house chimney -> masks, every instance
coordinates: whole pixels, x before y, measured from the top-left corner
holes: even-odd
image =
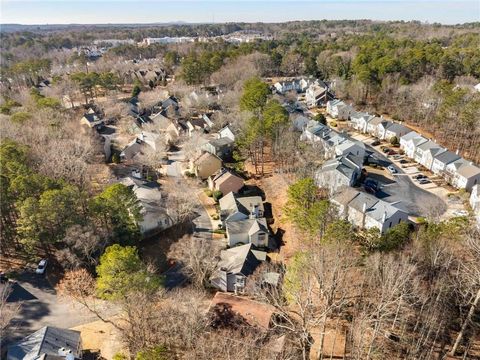
[[[457,154],[455,155],[459,155],[459,148],[457,148],[455,153]]]
[[[382,217],[382,223],[385,223],[387,216],[387,212],[385,211]]]

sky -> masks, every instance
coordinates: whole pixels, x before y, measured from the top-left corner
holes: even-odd
[[[480,21],[480,0],[334,0],[311,0],[307,1],[273,0],[252,1],[248,0],[226,0],[222,1],[180,0],[173,1],[161,0],[92,0],[88,1],[70,0],[0,0],[0,24],[74,24],[143,23],[190,22],[194,23],[205,22],[280,22],[296,20],[347,19],[396,20],[416,20],[432,23],[454,24]]]

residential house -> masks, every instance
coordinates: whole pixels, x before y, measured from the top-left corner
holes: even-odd
[[[251,299],[223,292],[217,292],[211,302],[208,312],[208,314],[212,314],[214,312],[227,313],[231,313],[245,321],[249,325],[263,331],[268,330],[275,310],[273,306],[268,304],[259,302]]]
[[[347,192],[338,194],[332,198],[332,203],[337,204],[340,210],[340,215],[355,226],[362,229],[368,229],[375,228],[379,229],[382,234],[394,226],[402,222],[408,222],[408,214],[398,206],[398,203],[389,203],[379,199],[372,195],[362,192],[355,192],[349,189]]]
[[[315,175],[315,179],[317,186],[329,189],[330,193],[335,193],[343,188],[353,186],[359,178],[361,174],[361,161],[350,154],[345,156],[341,156],[325,162]]]
[[[218,137],[221,138],[228,138],[232,140],[233,141],[235,141],[235,136],[232,130],[229,126],[230,125],[227,125],[218,131]]]
[[[305,92],[310,84],[313,83],[311,79],[300,78],[302,79],[292,79],[294,80],[276,82],[273,86],[276,92],[280,94],[285,94],[286,92],[293,91],[300,93]]]
[[[367,113],[361,112],[355,112],[350,115],[351,126],[358,131],[365,133],[367,132],[367,126],[370,121],[374,119],[374,116]]]
[[[397,123],[392,123],[391,125],[386,128],[384,139],[390,142],[392,138],[396,137],[397,141],[399,142],[401,137],[413,131],[409,128],[401,124]]]
[[[447,151],[445,148],[441,147],[433,147],[426,150],[423,155],[423,159],[424,163],[421,165],[424,165],[427,169],[432,170],[433,164],[435,157],[436,157]]]
[[[477,184],[472,187],[471,195],[469,199],[469,202],[474,214],[477,224],[477,225],[480,229],[480,184]]]
[[[214,174],[221,169],[222,165],[222,160],[215,155],[208,152],[205,152],[190,162],[190,167],[192,172],[198,177],[202,179],[206,179],[210,176]]]
[[[238,244],[252,244],[257,247],[264,248],[269,246],[269,234],[266,219],[262,217],[257,217],[253,212],[248,219],[236,221],[230,221],[226,222],[226,232],[229,246],[232,247]]]
[[[376,133],[376,137],[378,137],[380,139],[386,139],[386,134],[387,128],[388,128],[394,124],[392,123],[394,122],[383,119],[382,121],[378,123]]]
[[[46,326],[19,341],[19,342],[8,347],[6,360],[23,360],[46,359],[61,359],[74,360],[82,358],[82,348],[81,333],[78,331],[50,326]]]
[[[414,156],[414,160],[418,163],[426,167],[429,165],[431,166],[431,162],[433,162],[432,153],[434,154],[439,152],[442,148],[441,146],[430,140],[426,141],[428,142],[424,142],[416,147]],[[436,149],[434,150],[432,152],[432,149]]]
[[[434,158],[433,161],[431,169],[435,174],[439,174],[445,171],[447,165],[461,158],[460,157],[459,155],[450,151],[447,150],[440,153],[437,153]]]
[[[182,126],[176,119],[172,119],[164,116],[162,112],[157,113],[149,117],[154,127],[165,134],[167,142],[172,142],[177,139],[187,131],[187,128]]]
[[[373,136],[377,137],[378,135],[378,125],[384,121],[383,117],[372,117],[366,124],[366,130],[365,132]]]
[[[326,110],[329,115],[334,118],[342,120],[347,120],[349,119],[351,114],[355,112],[354,108],[350,105],[347,104],[341,100],[337,99],[326,102],[327,103]]]
[[[240,197],[236,196],[231,192],[222,197],[219,201],[220,215],[220,219],[224,223],[248,219],[249,217],[260,218],[264,216],[264,210],[262,198],[260,196]]]
[[[217,265],[215,270],[210,279],[210,283],[216,288],[223,291],[228,292],[242,293],[245,289],[247,277],[253,273],[260,264],[266,260],[267,252],[256,250],[252,243],[234,247],[220,252],[220,260]]]
[[[311,119],[303,115],[299,115],[299,116],[294,117],[292,121],[293,130],[300,132],[302,132],[304,131],[311,120]]]
[[[228,137],[222,137],[224,138],[213,139],[202,145],[201,149],[204,151],[215,155],[222,159],[226,159],[232,154],[234,147],[234,141]]]
[[[132,189],[137,199],[141,209],[140,212],[143,218],[138,222],[139,230],[143,236],[150,236],[168,228],[174,225],[172,218],[170,217],[158,183],[154,181],[144,181],[137,178],[129,177],[122,180],[122,183]]]
[[[318,80],[314,82],[316,83],[311,84],[306,91],[306,102],[309,107],[323,106],[329,101],[335,98],[335,97],[329,85],[322,81]]]
[[[120,158],[125,161],[126,160],[133,160],[133,159],[136,155],[141,153],[143,145],[143,141],[138,138],[136,138],[127,144],[120,154]]]
[[[207,122],[203,117],[199,118],[191,118],[186,121],[187,133],[187,134],[190,138],[195,133],[207,133],[210,131],[211,127],[209,123],[213,125],[212,121]]]
[[[443,175],[445,177],[446,181],[451,182],[453,178],[457,173],[460,167],[471,164],[472,163],[462,158],[459,158],[459,159],[452,162],[448,164],[445,168]]]
[[[219,191],[223,194],[233,193],[237,193],[244,185],[244,180],[239,176],[229,170],[224,168],[212,176],[208,178],[209,189],[213,191]]]
[[[422,136],[416,132],[414,131],[400,137],[400,148],[404,150],[405,153],[408,157],[413,159],[415,155],[416,148],[420,145],[428,141],[428,139]]]
[[[81,119],[81,123],[86,125],[90,127],[91,128],[95,128],[103,126],[104,122],[104,120],[96,113],[91,109],[89,109],[93,111],[85,113]]]
[[[364,143],[360,141],[347,139],[339,144],[335,147],[335,154],[338,156],[346,155],[350,154],[355,156],[355,157],[363,159],[365,157],[366,151],[365,145]]]
[[[450,179],[450,183],[455,187],[459,189],[464,189],[470,192],[474,186],[480,183],[480,168],[470,163],[471,164],[465,164],[459,167],[454,176]]]
[[[322,139],[325,133],[332,131],[329,127],[318,122],[314,120],[310,120],[306,125],[303,130],[303,132],[301,136],[301,140],[306,140],[314,143],[316,142],[320,142]]]

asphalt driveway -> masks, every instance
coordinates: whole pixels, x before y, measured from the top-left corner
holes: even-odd
[[[393,175],[393,181],[383,176],[374,175],[370,176],[379,182],[380,190],[376,195],[380,198],[390,203],[400,201],[403,207],[410,215],[423,217],[442,214],[447,210],[447,204],[440,198],[434,194],[421,188],[414,184],[408,175],[400,168],[394,164],[383,154],[369,145],[365,144],[367,150],[374,153],[380,164],[385,167],[391,165],[396,169],[397,173]]]
[[[60,299],[54,288],[48,281],[46,277],[27,270],[19,275],[16,282],[12,284],[12,290],[7,300],[9,302],[19,302],[21,305],[20,312],[13,321],[13,327],[6,333],[2,339],[2,350],[11,344],[47,325],[64,328],[69,328],[90,322],[98,319],[78,304],[74,304],[72,301]],[[113,313],[114,309],[110,307],[108,310],[104,309],[105,314]]]

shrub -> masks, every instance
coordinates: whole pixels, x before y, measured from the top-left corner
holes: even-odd
[[[218,214],[214,214],[213,216],[212,214],[212,219],[214,220],[218,220],[219,219],[219,215]]]
[[[112,162],[116,164],[119,164],[120,162],[120,157],[118,153],[116,151],[112,156]]]
[[[393,136],[390,140],[390,144],[394,146],[398,146],[399,144],[399,139],[395,136]]]
[[[208,197],[212,197],[213,196],[213,192],[211,190],[207,189],[206,188],[205,193]]]
[[[336,121],[333,121],[329,124],[333,127],[337,127],[337,125]]]
[[[192,178],[195,177],[195,174],[189,171],[187,171],[183,174],[187,177],[188,177]]]
[[[26,112],[18,112],[11,115],[11,120],[14,122],[18,123],[22,123],[32,118],[31,114],[30,114]]]
[[[313,119],[318,122],[324,125],[328,124],[327,123],[326,117],[322,114],[320,113],[316,115],[315,116]]]
[[[223,195],[221,191],[215,190],[217,191],[214,191],[212,195],[213,195],[214,200],[218,202],[218,201]]]

